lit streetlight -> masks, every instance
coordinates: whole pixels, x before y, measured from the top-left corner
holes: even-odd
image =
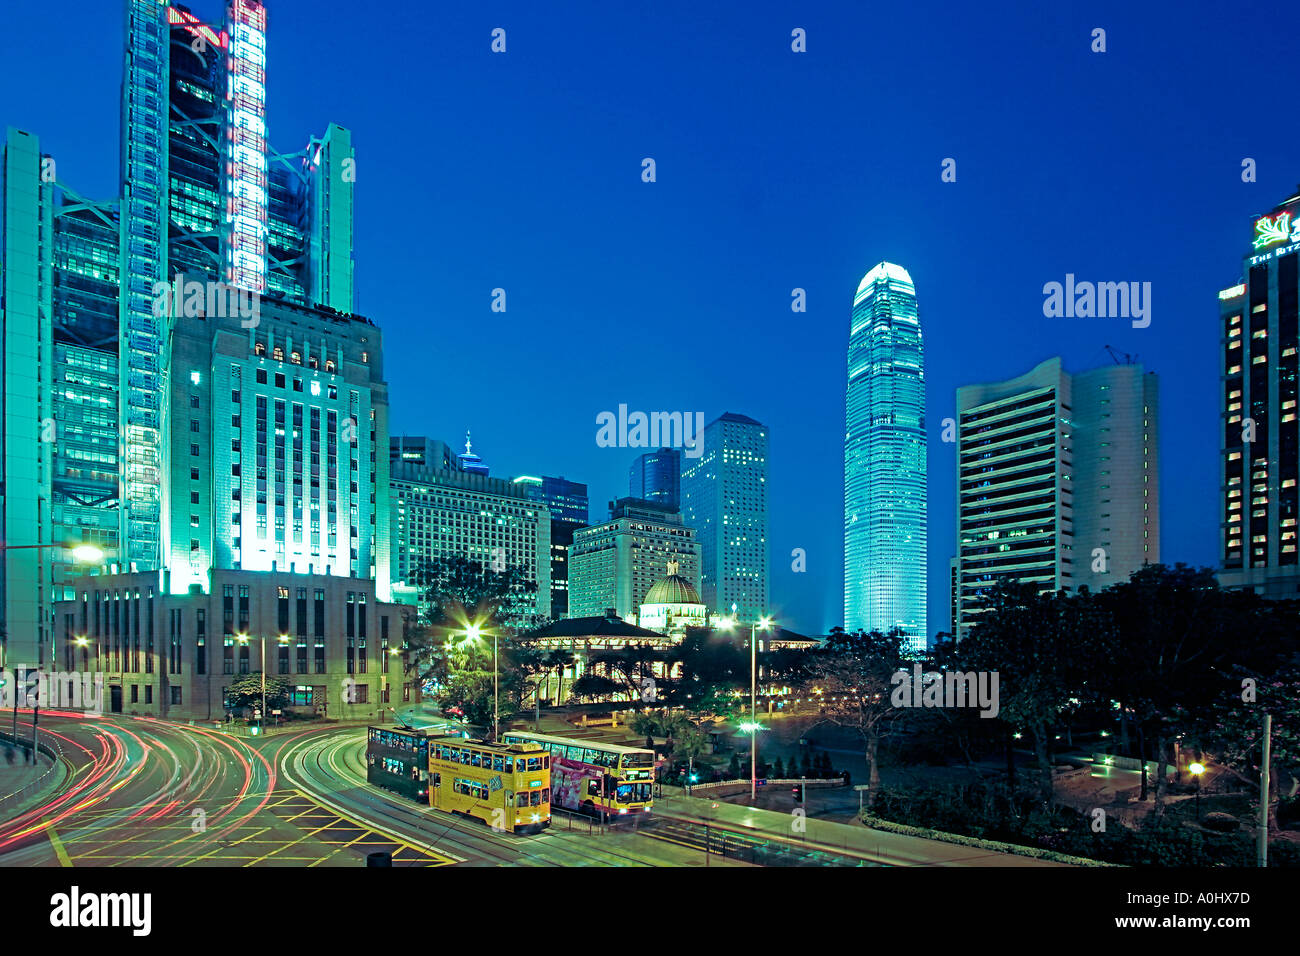
[[[494,692],[493,699],[493,723],[491,737],[492,742],[496,740],[499,726],[499,689],[498,634],[492,633],[494,666],[493,685]],[[467,626],[466,633],[469,640],[476,643],[485,635],[479,624],[475,623]]]
[[[264,635],[260,637],[261,651],[261,707],[259,715],[258,735],[264,735],[266,711],[266,661],[265,657],[266,639]],[[246,646],[251,638],[247,635],[241,634],[235,636],[239,643]],[[287,635],[280,635],[277,640],[280,645],[286,645],[289,639]]]
[[[1206,768],[1204,764],[1198,761],[1190,764],[1188,768],[1194,778],[1196,783],[1195,800],[1195,809],[1196,819],[1199,824],[1200,820],[1200,805],[1201,777],[1205,772]]]
[[[768,632],[774,625],[771,616],[763,616],[758,621],[751,623],[749,643],[751,662],[751,713],[749,722],[741,724],[741,730],[751,735],[751,804],[756,801],[756,759],[758,731],[762,729],[756,718],[757,654],[756,631]],[[730,632],[736,625],[737,621],[735,615],[736,607],[733,603],[731,617],[720,619],[719,626],[725,631]]]

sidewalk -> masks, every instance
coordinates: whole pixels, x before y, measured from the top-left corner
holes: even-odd
[[[30,807],[37,805],[62,786],[66,777],[66,767],[63,761],[57,761],[43,753],[39,753],[36,765],[21,763],[21,757],[11,766],[0,757],[0,821],[6,821],[18,816]]]
[[[672,788],[665,787],[663,796],[656,799],[653,810],[657,816],[721,825],[740,832],[768,835],[775,839],[793,842],[890,864],[908,866],[1069,868],[1067,864],[1035,859],[1010,853],[963,846],[924,838],[873,830],[861,825],[806,818],[800,820],[790,813],[761,809],[693,796],[672,795]],[[795,832],[796,819],[804,829],[803,833]]]

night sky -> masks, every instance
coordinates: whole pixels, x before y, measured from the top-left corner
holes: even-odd
[[[904,265],[915,280],[927,351],[930,507],[930,634],[948,626],[948,559],[953,551],[953,447],[937,440],[959,384],[1009,378],[1058,353],[1072,372],[1111,362],[1103,345],[1133,354],[1162,377],[1162,558],[1213,565],[1217,547],[1217,291],[1238,282],[1254,216],[1294,193],[1300,174],[1300,133],[1293,106],[1300,6],[1182,3],[1164,13],[1125,3],[925,4],[733,4],[509,3],[355,4],[332,0],[271,0],[268,48],[270,140],[292,152],[332,120],[352,129],[357,150],[356,235],[358,310],[383,328],[393,430],[461,442],[466,428],[495,475],[554,474],[589,483],[594,520],[626,489],[633,449],[597,447],[595,416],[604,409],[738,411],[770,425],[772,612],[791,629],[818,634],[841,619],[843,401],[849,312],[859,278],[882,258]],[[118,172],[123,14],[118,0],[7,4],[0,40],[0,124],[34,131],[57,160],[59,178],[93,199],[115,194]],[[1042,286],[1070,272],[1080,280],[1152,282],[1152,324],[1143,330],[1122,319],[1044,319]],[[793,288],[807,289],[808,313],[790,312]],[[1258,183],[1241,182],[1242,158],[1257,160]],[[489,51],[494,27],[506,29],[507,53]],[[790,571],[794,547],[807,550],[807,573]],[[641,182],[642,158],[656,160],[657,183]],[[957,159],[957,182],[940,182],[945,157]],[[806,30],[807,53],[791,52],[793,28]],[[1106,53],[1090,52],[1095,27],[1106,29]],[[496,287],[506,289],[507,312],[490,311]],[[195,0],[199,15],[220,16],[219,3]]]

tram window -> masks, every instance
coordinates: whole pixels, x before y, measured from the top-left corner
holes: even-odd
[[[541,792],[542,795],[541,800],[543,804],[550,803],[550,788],[544,788]]]
[[[505,757],[505,772],[510,773],[514,773],[514,760],[510,757]]]
[[[470,765],[474,767],[481,767],[482,765],[481,760],[482,756],[479,752],[475,751],[471,755]]]
[[[543,769],[549,769],[550,762],[550,758],[550,756],[543,757]]]
[[[469,765],[471,758],[471,751],[467,750],[462,750],[460,753],[460,761],[462,765]]]
[[[533,757],[527,758],[527,768],[530,772],[540,770],[541,758]]]
[[[499,754],[497,755],[493,755],[493,765],[492,769],[496,772],[502,772],[504,769],[504,758]]]
[[[517,807],[523,808],[528,806],[528,796],[527,792],[520,792],[517,796]]]

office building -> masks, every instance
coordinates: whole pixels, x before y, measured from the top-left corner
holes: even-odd
[[[1052,358],[1017,378],[1002,382],[964,386],[957,390],[957,540],[954,632],[960,639],[978,620],[988,590],[1001,581],[1018,580],[1046,592],[1087,586],[1093,592],[1124,581],[1145,563],[1159,563],[1158,378],[1138,364],[1117,364],[1074,375],[1064,372],[1060,358]]]
[[[419,576],[423,564],[458,557],[479,564],[486,571],[504,572],[508,568],[517,568],[537,589],[526,623],[530,626],[551,617],[551,515],[547,507],[531,498],[527,487],[478,472],[459,470],[460,457],[449,467],[440,442],[396,436],[390,440],[389,508],[390,512],[393,591],[398,600],[417,605],[422,613],[428,612]]]
[[[629,477],[629,496],[662,505],[672,510],[678,510],[680,506],[680,489],[682,462],[682,452],[677,448],[661,448],[656,451],[643,454],[637,457],[631,467]]]
[[[734,612],[741,622],[755,621],[769,613],[768,466],[768,428],[760,422],[741,414],[725,413],[705,427],[700,457],[682,459],[681,501],[682,521],[696,532],[701,550],[701,597],[711,613],[728,614]]]
[[[1222,569],[1218,578],[1225,587],[1246,587],[1272,599],[1300,598],[1300,566],[1297,549],[1297,521],[1300,516],[1300,415],[1298,387],[1298,303],[1300,299],[1300,195],[1294,195],[1254,221],[1252,245],[1243,258],[1241,282],[1220,292],[1222,395],[1220,541]]]
[[[559,477],[521,476],[514,479],[514,484],[530,499],[546,507],[550,514],[551,530],[550,548],[551,558],[551,602],[550,617],[554,620],[564,619],[568,612],[568,555],[576,530],[588,526],[588,508],[587,485]]]
[[[882,261],[863,276],[853,302],[848,345],[844,461],[844,620],[847,631],[901,629],[911,650],[924,650],[927,644],[927,483],[924,354],[914,283],[904,267]]]
[[[240,675],[264,673],[288,679],[290,700],[280,710],[306,716],[348,719],[384,720],[390,707],[419,700],[418,678],[406,676],[402,647],[406,608],[379,600],[372,581],[317,574],[215,570],[208,585],[181,592],[165,571],[83,576],[73,581],[74,598],[54,604],[58,648],[54,666],[62,670],[104,675],[104,711],[177,720],[222,721],[230,710],[229,688]]]
[[[698,590],[701,564],[701,549],[694,530],[684,525],[681,514],[653,503],[631,498],[622,498],[610,503],[610,519],[600,524],[576,530],[569,556],[569,618],[600,617],[611,611],[624,620],[633,620],[653,584],[668,574],[669,562],[677,562],[679,574]]]
[[[159,569],[167,563],[165,496],[173,463],[168,461],[171,316],[157,307],[159,290],[181,275],[208,288],[220,283],[253,297],[351,314],[353,308],[352,199],[355,162],[349,131],[333,123],[296,152],[279,152],[266,137],[267,20],[265,7],[255,0],[230,0],[221,23],[205,22],[185,7],[151,0],[123,0],[126,42],[121,92],[121,184],[116,197],[84,197],[60,177],[58,158],[43,151],[36,134],[9,129],[0,160],[1,381],[7,404],[0,434],[0,532],[8,543],[51,546],[0,551],[0,597],[14,659],[41,660],[49,656],[53,601],[71,597],[77,569],[66,543],[90,543],[104,550],[107,562],[123,571]]]

